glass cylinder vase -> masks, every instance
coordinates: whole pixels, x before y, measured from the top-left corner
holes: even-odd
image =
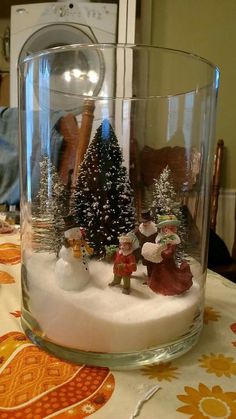
[[[216,101],[220,71],[215,66],[203,59],[188,53],[150,46],[118,45],[77,45],[58,47],[30,55],[19,64],[21,185],[22,277],[22,327],[33,342],[65,359],[81,363],[122,368],[164,361],[185,353],[197,342],[202,326],[204,302],[204,290],[207,268],[207,255]]]

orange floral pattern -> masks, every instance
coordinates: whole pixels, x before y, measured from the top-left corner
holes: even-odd
[[[216,375],[218,377],[224,376],[231,377],[232,375],[236,375],[236,363],[235,363],[233,358],[231,357],[226,357],[222,354],[216,354],[212,353],[209,355],[202,355],[202,359],[199,359],[200,367],[205,368],[207,373],[212,373]]]
[[[215,386],[211,389],[202,383],[200,383],[197,390],[196,388],[186,386],[184,389],[186,394],[176,396],[181,401],[186,404],[176,409],[177,411],[188,415],[192,419],[207,419],[211,418],[234,419],[236,418],[236,392],[224,392],[220,386]]]
[[[150,379],[155,378],[159,381],[165,380],[170,382],[174,379],[177,379],[179,374],[178,369],[178,368],[172,366],[171,362],[166,362],[168,363],[163,363],[156,365],[148,366],[140,370],[143,374],[144,375],[148,375]]]
[[[236,334],[236,323],[232,323],[230,326],[231,329],[234,334]],[[236,346],[236,341],[232,342],[232,344],[235,348]]]
[[[0,284],[11,284],[16,282],[13,276],[7,272],[3,271],[0,271]]]
[[[20,245],[19,245],[12,243],[2,243],[4,244],[0,244],[0,263],[4,264],[8,264],[12,265],[20,263],[21,257]]]
[[[233,333],[236,334],[236,323],[234,323],[230,325],[230,327]]]
[[[221,316],[219,312],[215,311],[215,309],[214,308],[209,306],[205,306],[204,311],[203,320],[206,325],[211,321],[218,321]]]
[[[1,338],[0,352],[0,358],[2,366],[0,377],[0,417],[5,419],[16,418],[24,418],[40,419],[52,415],[56,418],[64,418],[68,417],[83,418],[94,412],[103,406],[111,396],[114,389],[114,378],[108,368],[90,367],[82,365],[79,366],[65,361],[60,360],[35,346],[21,333],[17,333],[13,332],[6,335]]]
[[[109,399],[114,389],[115,384],[113,375],[109,374],[104,382],[100,388],[93,394],[88,398],[73,406],[68,410],[66,412],[60,413],[54,417],[57,419],[64,419],[68,418],[81,419],[93,413],[103,406]],[[92,367],[89,368],[92,369]]]
[[[29,341],[23,333],[19,332],[10,332],[2,336],[0,336],[0,357],[3,357],[5,361],[6,360],[17,350],[23,345],[29,344]]]
[[[11,315],[17,318],[21,317],[21,311],[19,310],[15,310],[14,312],[10,312]]]

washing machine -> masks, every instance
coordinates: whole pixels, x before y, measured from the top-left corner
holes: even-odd
[[[73,0],[69,2],[43,3],[11,6],[11,28],[10,69],[10,107],[17,107],[17,93],[18,89],[17,84],[17,66],[18,62],[30,53],[56,46],[60,46],[79,43],[114,43],[117,39],[117,25],[118,17],[116,4],[96,3],[83,2]],[[105,68],[109,68],[109,63],[103,62],[103,56],[93,64],[96,66],[101,79],[101,86],[104,76]],[[60,110],[60,102],[54,106]]]

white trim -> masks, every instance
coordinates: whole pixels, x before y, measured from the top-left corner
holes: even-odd
[[[133,44],[135,41],[135,32],[136,10],[136,0],[120,0],[119,3],[118,29],[118,38],[117,36],[118,43],[129,43]]]
[[[133,60],[132,50],[127,49],[127,51],[123,50],[117,50],[117,68],[116,91],[116,95],[122,98],[122,96],[128,97],[132,97]],[[127,168],[129,167],[129,149],[131,128],[130,125],[130,110],[129,106],[130,102],[126,103],[121,100],[115,102],[115,128],[116,134],[122,148],[124,159],[124,163]],[[127,43],[134,44],[135,40],[135,31],[136,9],[136,0],[120,0],[119,5],[118,41],[118,43]]]
[[[127,19],[127,24],[126,39],[126,43],[131,43],[131,44],[135,43],[135,30],[136,12],[136,0],[128,0]]]
[[[118,34],[117,39],[118,43],[125,43],[126,41],[126,37],[127,19],[127,1],[129,0],[120,0],[119,3],[119,7],[118,26]]]

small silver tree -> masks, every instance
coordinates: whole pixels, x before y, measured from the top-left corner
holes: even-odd
[[[36,251],[43,251],[56,254],[58,256],[62,244],[62,240],[65,224],[64,220],[65,212],[65,204],[64,200],[65,194],[65,188],[59,177],[58,173],[47,156],[44,156],[40,163],[40,175],[39,190],[34,203],[33,208],[32,227],[33,225],[33,238]]]
[[[185,251],[187,234],[185,220],[181,208],[181,204],[178,198],[175,188],[173,180],[173,175],[168,165],[164,169],[158,179],[154,179],[153,201],[151,207],[152,214],[155,222],[158,223],[158,215],[168,215],[173,214],[180,222],[178,229],[178,234],[180,238],[181,242],[177,247],[176,258],[178,262],[186,258],[186,253]]]

